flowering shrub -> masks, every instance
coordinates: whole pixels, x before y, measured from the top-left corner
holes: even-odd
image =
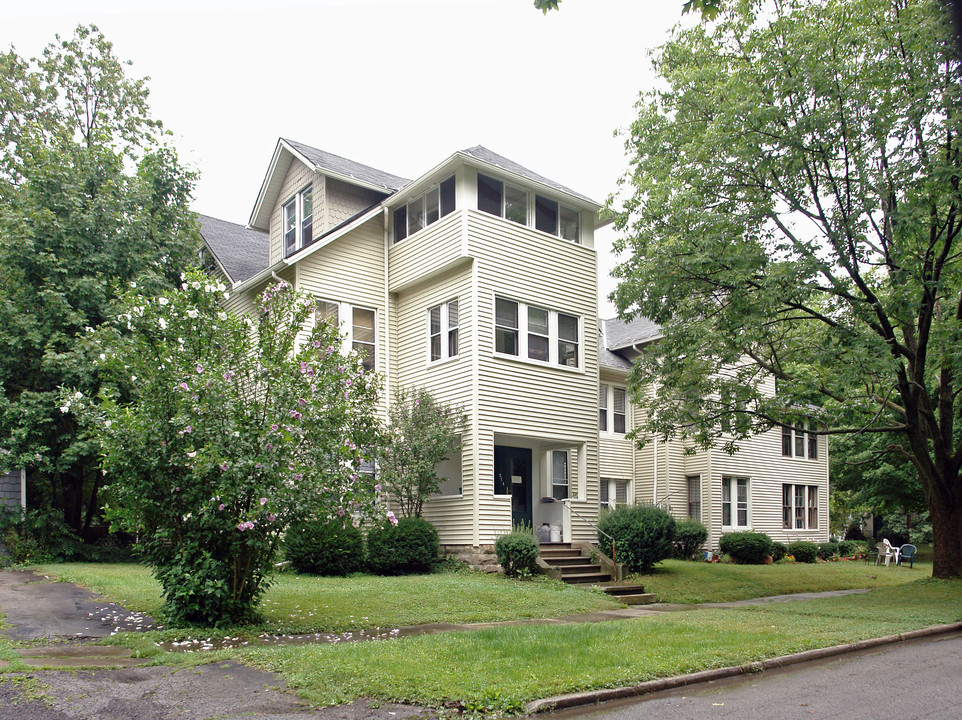
[[[446,406],[436,401],[428,390],[420,389],[410,391],[403,389],[396,392],[389,413],[390,427],[379,455],[380,475],[391,497],[404,517],[420,517],[424,501],[440,491],[440,480],[436,473],[437,465],[460,448],[460,433],[465,421],[463,411]]]
[[[142,552],[164,589],[165,610],[171,621],[214,625],[251,621],[257,602],[269,584],[269,573],[283,529],[301,518],[334,518],[355,522],[376,513],[374,480],[360,471],[362,461],[369,460],[379,434],[375,411],[377,380],[365,374],[358,357],[340,355],[338,331],[321,322],[308,333],[305,328],[314,303],[283,282],[267,288],[258,300],[255,318],[238,318],[223,311],[224,287],[199,272],[189,272],[180,288],[154,300],[128,292],[118,326],[92,333],[90,342],[99,345],[101,362],[111,387],[95,402],[64,390],[61,411],[78,411],[100,439],[108,502],[106,513],[113,525],[139,535]]]

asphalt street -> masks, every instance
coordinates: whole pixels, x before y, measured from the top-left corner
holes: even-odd
[[[553,714],[553,720],[579,717],[594,720],[643,720],[651,717],[660,720],[760,720],[772,718],[779,720],[914,720],[929,719],[952,720],[962,716],[962,633],[892,645],[783,669],[655,694],[649,698],[618,701],[591,708],[575,708]]]

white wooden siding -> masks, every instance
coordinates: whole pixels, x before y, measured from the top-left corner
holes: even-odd
[[[434,275],[447,270],[452,264],[465,259],[464,244],[462,240],[462,213],[455,211],[420,231],[391,246],[389,253],[389,291],[398,292],[416,283],[424,282]]]

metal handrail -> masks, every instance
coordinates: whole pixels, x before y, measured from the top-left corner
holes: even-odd
[[[616,552],[616,540],[610,535],[602,530],[589,519],[582,515],[569,504],[571,498],[567,498],[560,500],[561,504],[580,518],[596,530],[600,534],[604,536],[610,540],[612,545],[612,561],[614,565],[615,575],[616,581],[618,576]]]

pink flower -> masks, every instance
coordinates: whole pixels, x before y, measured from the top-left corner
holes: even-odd
[[[225,462],[220,465],[220,469],[225,472],[228,470],[228,464]]]
[[[263,498],[260,498],[260,504],[261,506],[265,505],[268,501],[269,500],[265,497],[261,497]]]
[[[391,523],[391,524],[395,526],[399,523],[397,519],[392,511],[388,511],[387,514],[387,518]]]
[[[195,456],[197,455],[196,451],[190,451],[192,452],[187,452],[187,456],[191,458],[197,457]]]
[[[278,429],[278,425],[276,424],[272,424],[270,427],[271,431],[277,431]]]
[[[303,398],[299,398],[298,400],[298,404],[301,406],[305,406],[307,403],[307,401]]]
[[[228,370],[223,375],[224,380],[229,382],[233,378],[234,374],[232,371]]]
[[[178,387],[183,390],[189,390],[189,386],[186,382],[182,382]]]
[[[295,410],[291,410],[289,414],[290,416],[296,420],[300,420],[302,418],[302,414],[300,412]]]
[[[225,509],[225,504],[221,503],[218,507],[218,510],[221,511]]]
[[[192,431],[192,426],[188,425],[184,430],[184,433],[191,433]]]
[[[204,368],[201,364],[197,364],[195,368],[195,370],[197,374],[201,374],[204,372]]]
[[[352,385],[352,381],[349,377],[348,379],[346,379],[345,384],[348,388],[349,387]]]
[[[345,511],[343,509],[339,509],[337,513],[338,516],[340,517],[345,515]]]
[[[378,482],[374,487],[375,492],[380,492],[381,488],[381,486]]]

